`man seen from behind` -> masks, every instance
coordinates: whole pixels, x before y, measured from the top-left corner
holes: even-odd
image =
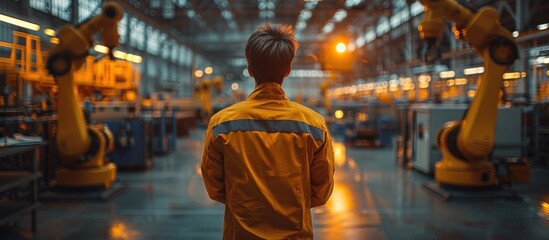
[[[250,75],[255,79],[256,87],[247,99],[222,110],[211,117],[206,132],[201,168],[205,186],[210,198],[225,205],[223,239],[313,239],[311,208],[325,205],[333,190],[334,160],[332,140],[323,117],[315,111],[289,100],[281,86],[285,77],[289,75],[298,44],[290,26],[282,25],[271,25],[266,23],[249,37],[245,50]]]

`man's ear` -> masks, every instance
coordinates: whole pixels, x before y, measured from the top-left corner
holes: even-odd
[[[249,64],[247,68],[248,72],[248,74],[251,75],[249,76],[253,78],[254,77],[251,70],[250,71],[250,67]]]
[[[288,77],[292,69],[291,65],[290,65],[287,70],[284,76],[284,77]]]

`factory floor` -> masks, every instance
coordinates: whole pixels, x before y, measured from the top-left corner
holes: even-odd
[[[393,149],[345,148],[343,144],[336,144],[336,184],[330,200],[325,206],[313,209],[315,239],[549,239],[549,169],[539,167],[533,168],[532,183],[526,186],[513,186],[521,199],[490,198],[444,201],[424,189],[421,185],[433,181],[432,177],[397,165]],[[43,202],[37,213],[38,230],[33,235],[30,231],[30,216],[25,216],[17,227],[0,231],[0,239],[209,239],[221,239],[223,219],[223,206],[208,199],[198,169],[201,155],[203,130],[199,129],[191,132],[190,136],[179,139],[176,153],[155,157],[155,166],[147,171],[119,172],[119,180],[127,187],[108,201],[51,201]]]

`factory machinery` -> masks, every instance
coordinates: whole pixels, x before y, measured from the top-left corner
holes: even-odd
[[[381,100],[388,96],[392,98],[397,109],[408,103],[412,100],[431,103],[414,109],[408,114],[394,113],[412,121],[411,138],[416,138],[410,149],[400,154],[411,155],[417,160],[416,167],[429,173],[433,164],[436,182],[444,186],[481,187],[496,186],[504,182],[528,183],[529,177],[529,163],[522,155],[522,113],[520,109],[505,109],[511,104],[500,94],[517,85],[511,81],[524,77],[524,73],[508,74],[508,70],[518,57],[518,47],[512,34],[500,25],[497,11],[490,6],[474,10],[454,0],[420,0],[425,7],[424,20],[419,24],[420,37],[427,42],[424,52],[424,60],[432,60],[440,57],[436,44],[442,36],[446,26],[445,19],[455,23],[453,30],[456,37],[469,43],[476,51],[484,62],[483,70],[478,70],[468,78],[449,77],[445,76],[446,80],[433,82],[428,71],[444,72],[433,63],[426,71],[417,71],[417,81],[411,78],[401,78],[389,76],[382,81],[365,83],[343,87],[333,88],[326,92],[331,98],[345,102],[352,101],[362,101],[372,97]],[[432,154],[432,148],[436,145],[441,154],[441,161],[430,161],[437,156]],[[509,134],[513,135],[512,142],[496,141],[496,135],[507,139]],[[450,101],[463,104],[449,107],[440,104]],[[510,120],[498,125],[498,115]],[[496,134],[496,125],[503,131],[508,135]],[[430,142],[423,148],[420,141],[426,141],[426,135]],[[459,89],[466,86],[476,86],[476,89]],[[397,99],[404,99],[406,103],[399,105]],[[502,151],[502,148],[516,148],[511,151]]]
[[[430,88],[436,88],[435,84],[425,73],[420,73],[415,84],[411,78],[390,78],[383,82],[359,84],[355,89],[349,88],[329,89],[333,84],[327,80],[321,87],[325,96],[327,109],[334,109],[333,102],[328,100],[357,100],[352,97],[346,98],[358,92],[368,92],[377,97],[378,101],[370,101],[367,106],[374,108],[383,104],[391,93],[395,99],[402,98],[410,100],[425,101],[434,95],[433,102],[455,100],[458,95],[467,95],[474,100],[462,121],[449,124],[448,130],[440,131],[436,141],[441,149],[444,164],[437,164],[435,174],[438,181],[442,183],[460,185],[495,185],[498,180],[488,156],[492,151],[494,143],[494,133],[496,112],[501,102],[499,95],[503,75],[518,55],[513,36],[497,23],[497,14],[492,8],[484,8],[478,11],[471,10],[454,1],[421,1],[426,7],[425,18],[420,27],[422,37],[432,45],[444,30],[444,17],[456,23],[456,35],[467,41],[478,51],[485,62],[485,72],[478,74],[478,79],[473,84],[478,88],[465,94],[456,89],[465,84],[471,84],[471,79],[447,79],[441,87],[447,89],[436,93]],[[113,143],[122,147],[114,150],[131,149],[138,141],[132,138],[137,129],[151,128],[154,136],[152,140],[143,140],[143,145],[152,142],[152,152],[165,153],[174,149],[176,136],[165,132],[176,132],[178,124],[172,121],[177,113],[176,109],[149,105],[150,114],[140,108],[139,103],[133,104],[118,103],[113,107],[110,101],[120,95],[112,91],[102,91],[104,102],[93,100],[96,109],[89,113],[91,122],[108,122],[108,127],[115,133]],[[97,79],[93,84],[107,86],[112,82],[117,83],[116,78],[97,78],[91,73],[94,59],[78,55],[91,47],[90,41],[80,46],[72,44],[68,47],[62,42],[78,40],[80,34],[90,39],[94,33],[82,29],[83,25],[76,29],[70,30],[62,29],[59,33],[61,43],[50,51],[48,69],[66,68],[66,62],[72,62],[74,66],[83,66],[73,68],[73,81],[79,86],[85,86],[89,79]],[[79,108],[78,100],[81,96],[65,96],[62,89],[66,89],[62,80],[69,77],[66,73],[56,75],[56,80],[44,76],[36,81],[58,93],[58,104],[67,102],[60,99],[69,97],[78,103],[66,108],[59,106],[59,125],[68,126],[76,125],[77,131],[66,131],[78,135],[81,148],[60,147],[63,165],[74,165],[78,155],[87,155],[82,152],[95,141],[95,135],[88,139],[85,120],[82,125],[78,114],[66,114]],[[206,120],[214,113],[211,101],[211,90],[221,88],[222,82],[214,79],[200,81],[195,94],[200,100],[202,117]],[[141,116],[150,116],[152,127],[134,126],[132,121]],[[37,79],[45,74],[38,71],[20,76],[26,80]],[[114,116],[115,111],[134,112],[133,117],[129,117],[124,113],[120,118],[108,119],[102,116]],[[112,156],[112,160],[119,165],[124,165],[124,158]],[[91,165],[99,166],[107,162],[96,158]],[[7,96],[2,98],[3,104],[9,104],[14,97]],[[540,85],[540,95],[546,94],[546,82]],[[75,121],[64,121],[61,116],[71,116]],[[29,65],[20,69],[40,69]],[[56,56],[56,53],[70,53],[66,56]],[[116,44],[106,42],[108,49]],[[81,93],[86,91],[85,87],[78,87]],[[38,66],[43,57],[36,57]],[[58,138],[58,145],[67,144]],[[363,119],[365,115],[358,115],[355,119]],[[148,160],[143,160],[143,165],[149,165]],[[133,87],[138,84],[138,77],[130,77],[137,80]],[[146,135],[149,129],[137,135]],[[103,131],[92,127],[90,131]],[[514,84],[509,80],[502,83],[508,82],[510,87]],[[29,36],[27,41],[37,41]],[[40,53],[41,49],[34,49],[35,53]],[[367,119],[375,115],[367,113]],[[24,90],[24,86],[13,86]],[[450,11],[460,12],[458,16]],[[468,169],[467,173],[463,173],[462,169]],[[99,62],[110,60],[105,58]],[[135,89],[127,88],[128,92]],[[106,18],[99,16],[95,19]],[[27,44],[39,46],[41,44]],[[352,64],[343,64],[348,67]],[[63,122],[71,122],[67,125]],[[58,136],[65,134],[61,132]]]
[[[87,124],[75,91],[73,71],[82,66],[93,42],[92,38],[97,32],[102,31],[102,42],[108,48],[112,58],[112,49],[117,46],[120,37],[117,31],[117,23],[122,17],[123,13],[120,7],[112,1],[104,5],[101,14],[84,23],[77,28],[70,26],[65,26],[61,28],[58,35],[61,42],[48,52],[46,67],[54,77],[58,85],[58,117],[57,144],[60,162],[62,167],[56,172],[56,185],[65,187],[104,186],[108,188],[116,179],[116,166],[106,159],[106,153],[114,149],[114,139],[112,133],[105,124]]]
[[[116,3],[110,2],[104,5],[101,14],[77,26],[63,26],[57,35],[59,42],[47,53],[42,52],[40,38],[26,33],[14,32],[13,43],[0,42],[1,46],[12,50],[8,58],[1,58],[3,92],[0,104],[3,108],[2,120],[18,127],[3,128],[3,136],[37,135],[51,142],[45,155],[48,159],[43,170],[46,184],[64,187],[76,187],[101,186],[108,189],[115,181],[117,168],[147,168],[152,166],[152,151],[153,121],[141,115],[141,100],[137,93],[140,78],[139,71],[128,61],[114,61],[112,49],[117,46],[119,38],[116,25],[123,12]],[[161,122],[165,130],[162,137],[167,138],[169,143],[163,151],[174,151],[176,138],[175,111],[170,108],[162,108],[164,119],[174,120]],[[109,58],[96,58],[88,56],[89,50],[93,45],[92,36],[98,32],[102,32],[102,42],[109,51],[99,50],[108,54]],[[13,118],[16,109],[18,117]]]
[[[479,77],[479,83],[476,96],[461,120],[448,122],[437,132],[436,141],[442,153],[442,160],[435,165],[435,180],[443,184],[463,186],[493,186],[499,184],[494,165],[490,156],[494,147],[496,127],[498,112],[500,86],[502,85],[503,75],[518,57],[518,48],[511,33],[499,25],[497,12],[494,8],[486,7],[473,11],[457,2],[449,0],[442,1],[428,0],[421,0],[425,7],[424,19],[418,28],[421,36],[432,47],[442,35],[444,30],[444,17],[456,23],[454,34],[458,37],[470,43],[484,61],[485,72]],[[527,182],[529,175],[527,163],[515,168],[509,167],[509,176],[513,176],[512,180],[519,182]]]
[[[194,94],[195,103],[198,107],[199,114],[199,118],[202,119],[203,123],[207,126],[209,119],[214,113],[214,105],[212,101],[212,94],[214,93],[217,95],[222,91],[223,87],[223,79],[220,75],[215,77],[202,79],[196,83]],[[212,92],[213,89],[216,92]]]

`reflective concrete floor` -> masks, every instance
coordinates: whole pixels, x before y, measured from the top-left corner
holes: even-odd
[[[532,185],[514,187],[523,200],[486,199],[444,202],[422,188],[423,183],[433,181],[431,177],[396,165],[393,149],[347,149],[341,144],[336,144],[337,165],[336,182],[332,197],[325,206],[313,209],[315,235],[317,239],[549,239],[549,171],[540,167],[533,170]],[[202,147],[202,130],[196,130],[188,137],[180,139],[176,153],[155,158],[155,168],[144,172],[123,172],[119,174],[119,180],[128,186],[108,202],[91,201],[69,202],[45,202],[38,210],[38,232],[31,235],[29,216],[25,217],[15,229],[0,232],[0,239],[221,239],[223,207],[207,198],[198,169]]]

